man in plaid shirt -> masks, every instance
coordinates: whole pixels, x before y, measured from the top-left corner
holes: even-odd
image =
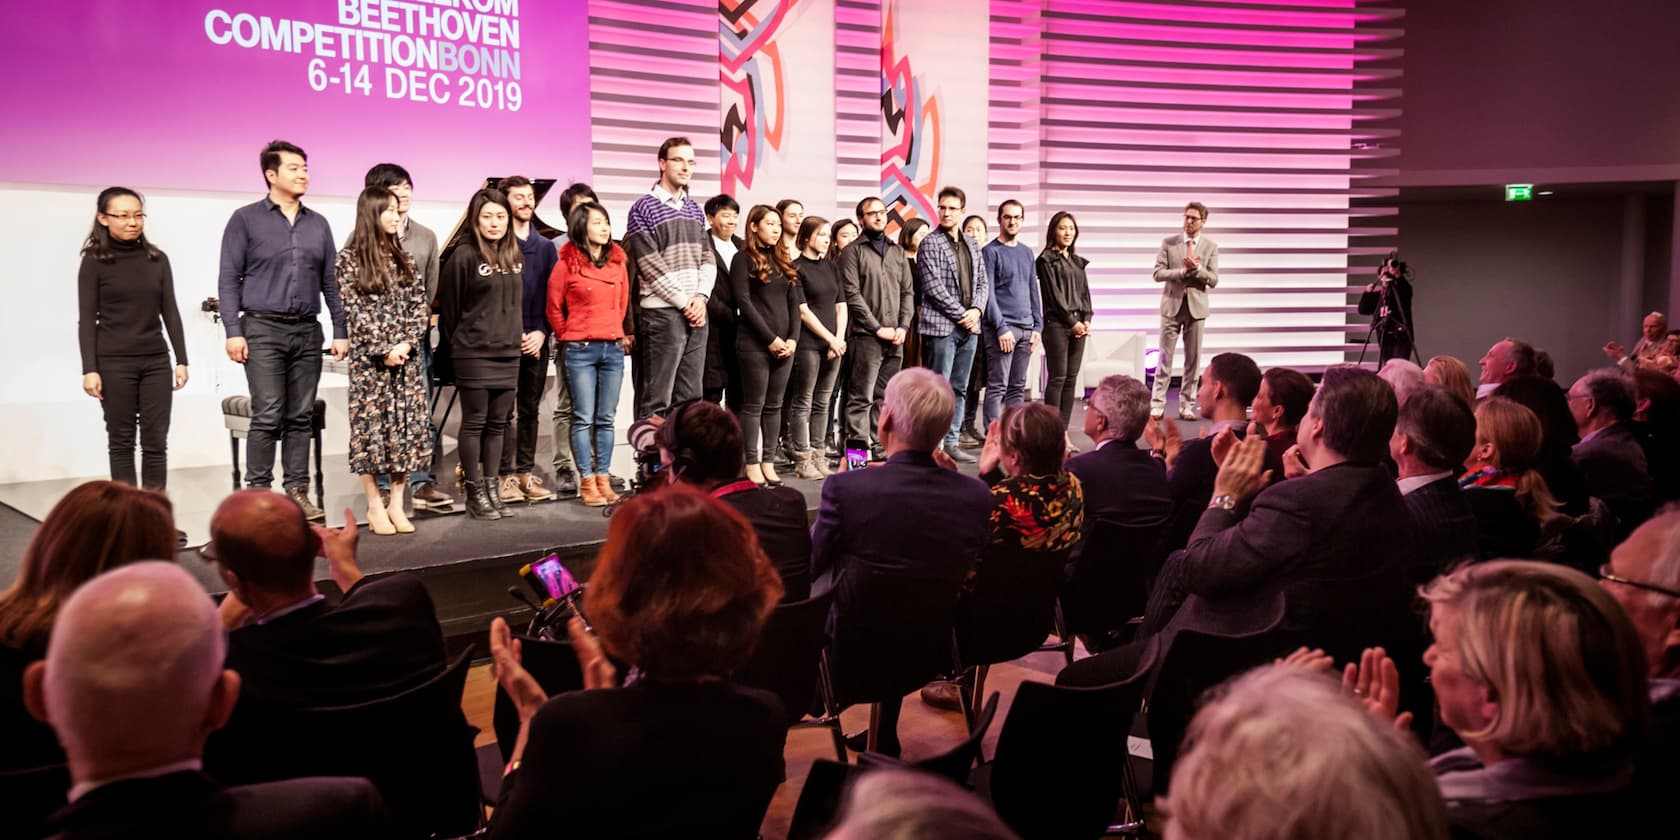
[[[964,387],[969,380],[991,289],[978,243],[958,229],[966,207],[966,196],[960,188],[945,186],[938,193],[938,229],[924,239],[916,255],[921,274],[922,296],[917,330],[922,338],[924,363],[952,383],[956,396],[956,410],[943,446],[955,461],[973,463],[977,458],[957,446],[958,434],[964,407]],[[999,317],[992,329],[1002,331],[1007,329]]]

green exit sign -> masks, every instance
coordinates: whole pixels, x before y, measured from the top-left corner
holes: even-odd
[[[1509,202],[1512,201],[1528,201],[1533,199],[1533,184],[1507,184],[1505,187],[1505,200]]]

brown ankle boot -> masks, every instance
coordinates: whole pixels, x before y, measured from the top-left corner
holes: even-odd
[[[609,504],[618,502],[621,498],[612,490],[610,474],[599,474],[594,476],[597,491],[602,498]]]
[[[608,502],[597,489],[596,476],[586,475],[580,478],[579,485],[579,497],[585,506],[596,507],[606,506]]]

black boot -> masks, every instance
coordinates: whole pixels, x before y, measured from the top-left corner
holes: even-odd
[[[499,514],[499,518],[511,518],[515,515],[500,496],[500,480],[493,478],[486,478],[485,483],[488,499],[493,509]]]
[[[488,520],[500,519],[502,515],[493,505],[486,490],[485,482],[477,482],[466,479],[463,483],[466,510],[473,519]]]

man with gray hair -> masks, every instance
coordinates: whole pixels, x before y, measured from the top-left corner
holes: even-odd
[[[1427,384],[1423,369],[1410,359],[1394,358],[1384,363],[1378,373],[1379,378],[1388,383],[1393,390],[1399,404],[1403,406],[1410,394],[1419,388]]]
[[[831,622],[836,629],[872,610],[859,585],[869,574],[948,581],[951,603],[988,539],[992,496],[985,483],[942,466],[933,455],[950,429],[957,398],[945,378],[929,368],[915,367],[902,370],[887,382],[877,432],[888,458],[877,466],[831,475],[823,484],[819,511],[812,529],[812,572],[818,579],[813,591],[825,589],[824,577],[832,579],[846,572],[836,594]],[[881,704],[880,738],[876,750],[897,755],[897,702]]]
[[[1079,479],[1084,489],[1087,522],[1104,519],[1126,522],[1146,522],[1166,516],[1171,512],[1173,504],[1163,461],[1136,445],[1150,416],[1150,392],[1141,381],[1126,375],[1110,375],[1100,381],[1089,399],[1084,418],[1084,432],[1097,443],[1094,450],[1067,460],[1064,468]]]
[[[1602,500],[1623,520],[1622,534],[1630,533],[1632,528],[1649,516],[1652,484],[1644,451],[1629,425],[1635,408],[1634,390],[1629,379],[1616,369],[1599,369],[1583,375],[1568,389],[1567,403],[1581,439],[1573,448],[1571,456],[1585,483],[1589,494]]]
[[[311,778],[225,789],[200,770],[206,737],[225,723],[239,695],[240,676],[221,667],[226,646],[215,606],[200,585],[177,565],[160,561],[131,564],[97,577],[78,589],[61,608],[45,660],[31,665],[24,676],[24,699],[31,713],[52,725],[66,751],[73,785],[67,805],[47,820],[44,837],[350,838],[389,836],[387,815],[377,789],[365,779]]]

